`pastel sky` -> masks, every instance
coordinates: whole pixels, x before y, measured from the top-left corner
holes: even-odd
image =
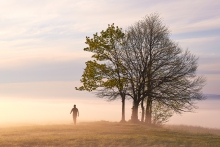
[[[207,80],[206,85],[202,92],[206,94],[220,94],[220,4],[219,0],[143,0],[79,0],[21,0],[0,0],[0,99],[4,100],[12,98],[48,98],[52,99],[59,98],[90,98],[94,95],[83,92],[78,92],[73,88],[80,85],[79,81],[85,65],[85,61],[90,60],[91,54],[83,51],[86,46],[85,41],[85,36],[91,36],[95,33],[107,28],[108,24],[114,24],[125,29],[137,21],[142,19],[143,17],[152,13],[158,13],[171,32],[171,38],[177,42],[185,50],[186,48],[199,58],[199,63],[198,74],[205,76]]]

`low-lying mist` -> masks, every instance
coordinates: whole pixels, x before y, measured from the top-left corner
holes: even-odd
[[[99,121],[102,120],[111,121],[115,121],[119,122],[121,119],[121,101],[119,100],[108,102],[103,99],[95,98],[91,99],[75,98],[59,98],[54,99],[50,98],[44,98],[39,99],[35,98],[13,98],[12,97],[8,98],[0,99],[0,126],[2,127],[6,126],[35,125],[44,124],[42,125],[53,124],[69,124],[73,123],[72,115],[70,112],[74,104],[76,104],[76,106],[79,110],[79,117],[77,118],[77,122]],[[188,112],[181,115],[175,113],[174,115],[167,124],[179,124],[199,126],[211,128],[220,128],[220,119],[218,116],[220,112],[220,108],[219,107],[220,103],[220,99],[206,99],[197,103],[198,109],[195,109],[193,113]],[[126,120],[129,120],[131,116],[131,111],[132,101],[126,101]],[[139,118],[141,117],[141,113],[139,113]]]

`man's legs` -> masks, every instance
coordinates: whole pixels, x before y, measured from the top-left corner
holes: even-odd
[[[76,125],[76,116],[73,116],[73,120],[75,125]]]

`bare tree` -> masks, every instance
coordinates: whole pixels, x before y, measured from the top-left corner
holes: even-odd
[[[153,101],[152,106],[152,121],[151,119],[152,124],[159,125],[161,125],[167,122],[168,122],[169,118],[172,117],[172,116],[174,112],[171,108],[167,107],[167,105],[163,105],[163,104],[157,101]]]
[[[146,111],[145,122],[151,123],[152,105],[152,101],[157,101],[179,113],[183,111],[190,111],[194,106],[193,104],[194,100],[200,100],[204,98],[201,91],[205,81],[203,77],[196,76],[197,62],[197,58],[188,51],[184,51],[173,41],[169,37],[169,31],[165,25],[163,25],[161,20],[157,14],[153,14],[145,17],[143,20],[139,21],[127,29],[126,34],[126,41],[124,45],[121,49],[120,58],[122,61],[120,66],[123,67],[126,72],[126,77],[129,82],[130,92],[128,95],[132,97],[133,103],[132,119],[134,122],[138,121],[138,106],[145,98],[147,102]]]

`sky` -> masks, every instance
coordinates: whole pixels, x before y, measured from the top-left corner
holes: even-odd
[[[77,103],[86,104],[82,101],[91,100],[97,100],[96,102],[104,103],[104,100],[98,100],[93,94],[86,92],[77,92],[74,87],[80,86],[80,78],[85,67],[85,62],[91,59],[91,54],[82,50],[86,47],[85,40],[86,36],[91,36],[95,33],[107,28],[108,24],[114,24],[124,29],[140,20],[145,16],[154,13],[158,13],[162,19],[163,23],[168,27],[171,33],[170,38],[175,41],[181,46],[183,50],[187,49],[197,57],[199,57],[197,74],[206,77],[207,81],[203,91],[204,94],[213,94],[220,95],[220,24],[220,4],[218,0],[156,0],[152,1],[148,0],[108,0],[82,0],[78,1],[74,0],[18,0],[0,0],[0,106],[0,115],[6,115],[6,109],[8,113],[7,116],[14,113],[14,107],[23,113],[36,106],[36,110],[43,103],[54,104],[52,109],[55,110],[58,104],[63,100],[66,106],[72,107],[73,103]],[[42,109],[42,113],[47,110],[46,106]],[[30,108],[26,108],[27,104]]]

